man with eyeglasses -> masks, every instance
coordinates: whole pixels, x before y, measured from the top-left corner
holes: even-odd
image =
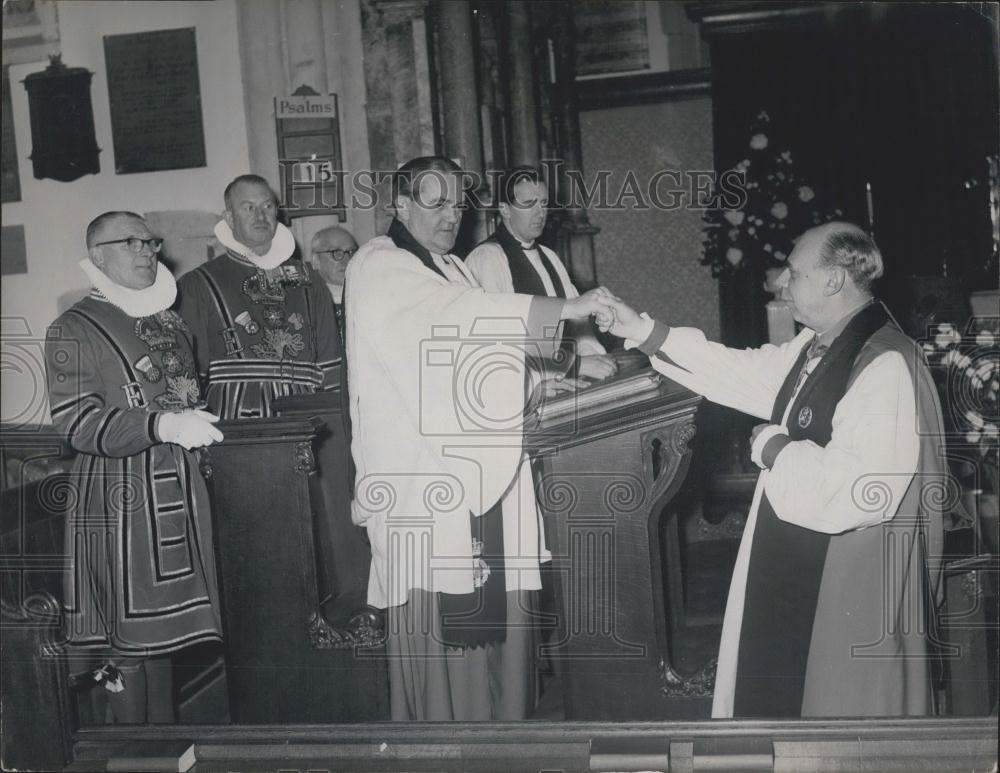
[[[323,278],[334,302],[339,327],[342,335],[344,331],[342,302],[345,272],[350,259],[357,250],[357,244],[353,236],[345,229],[336,226],[332,226],[318,231],[314,236],[311,243],[311,263]]]
[[[174,279],[156,257],[163,244],[137,213],[110,211],[94,219],[87,230],[88,257],[79,263],[91,282],[93,291],[50,325],[45,346],[51,419],[77,453],[72,468],[65,540],[71,564],[65,575],[65,622],[70,654],[93,670],[94,679],[108,688],[109,704],[117,722],[175,722],[170,654],[192,645],[222,640],[208,495],[192,450],[223,440],[214,415],[204,410],[188,326],[171,308],[177,295]]]

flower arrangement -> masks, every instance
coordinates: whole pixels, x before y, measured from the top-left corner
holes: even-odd
[[[974,449],[978,456],[979,487],[987,493],[996,493],[998,457],[1000,452],[1000,340],[1000,319],[973,318],[963,335],[953,324],[940,324],[932,333],[933,337],[921,344],[936,375],[939,389],[951,425],[950,430],[956,441]]]
[[[769,114],[762,110],[752,123],[747,156],[734,167],[743,177],[745,198],[740,208],[728,209],[717,207],[706,211],[702,264],[711,266],[713,276],[734,273],[755,264],[763,264],[764,268],[783,266],[798,237],[809,228],[843,215],[840,209],[828,211],[820,207],[815,190],[795,172],[791,150],[778,148],[772,138]]]

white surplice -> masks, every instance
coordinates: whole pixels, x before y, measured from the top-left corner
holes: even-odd
[[[431,255],[444,278],[386,236],[372,239],[357,252],[348,266],[346,286],[347,348],[354,459],[357,467],[353,520],[367,528],[372,550],[368,603],[380,608],[405,604],[412,589],[461,594],[473,591],[473,567],[469,513],[483,514],[512,488],[531,507],[503,513],[507,591],[540,589],[539,561],[548,557],[534,503],[530,474],[522,449],[522,425],[525,400],[525,353],[532,296],[485,293],[458,257]]]
[[[880,354],[853,377],[833,416],[831,441],[823,448],[810,441],[792,441],[780,452],[772,468],[760,472],[737,557],[724,618],[712,714],[714,718],[732,717],[738,652],[751,546],[761,499],[765,492],[779,520],[832,535],[864,528],[892,518],[916,470],[920,438],[917,426],[914,383],[902,354],[892,351]],[[676,364],[672,365],[655,356],[650,361],[658,371],[708,399],[769,421],[777,394],[803,348],[814,338],[814,331],[806,329],[785,345],[739,350],[708,341],[699,329],[672,327],[660,351]],[[861,493],[877,482],[883,489],[888,508],[874,506]],[[788,425],[787,409],[781,426]]]

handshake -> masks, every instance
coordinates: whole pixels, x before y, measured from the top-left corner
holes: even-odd
[[[566,301],[563,313],[563,319],[582,319],[593,315],[599,329],[619,337],[633,340],[642,343],[653,331],[653,320],[638,314],[620,298],[611,293],[608,289],[602,286],[593,289],[576,298]]]

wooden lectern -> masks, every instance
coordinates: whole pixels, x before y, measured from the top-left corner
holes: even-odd
[[[370,721],[388,718],[388,695],[384,651],[356,651],[332,648],[338,635],[322,612],[317,571],[319,559],[314,533],[318,508],[324,506],[311,482],[315,472],[314,440],[323,423],[315,418],[269,418],[219,422],[226,439],[203,453],[203,469],[211,490],[232,717],[236,723],[335,723]]]
[[[686,474],[690,458],[688,444],[695,434],[694,416],[701,398],[652,370],[640,355],[624,355],[617,378],[541,405],[527,440],[542,462],[536,489],[545,520],[547,544],[553,556],[552,570],[559,602],[556,634],[546,644],[562,678],[566,718],[604,720],[657,719],[706,715],[712,687],[712,670],[685,678],[672,669],[668,646],[664,585],[670,593],[679,593],[679,551],[675,527],[665,540],[667,555],[661,555],[660,519]]]

